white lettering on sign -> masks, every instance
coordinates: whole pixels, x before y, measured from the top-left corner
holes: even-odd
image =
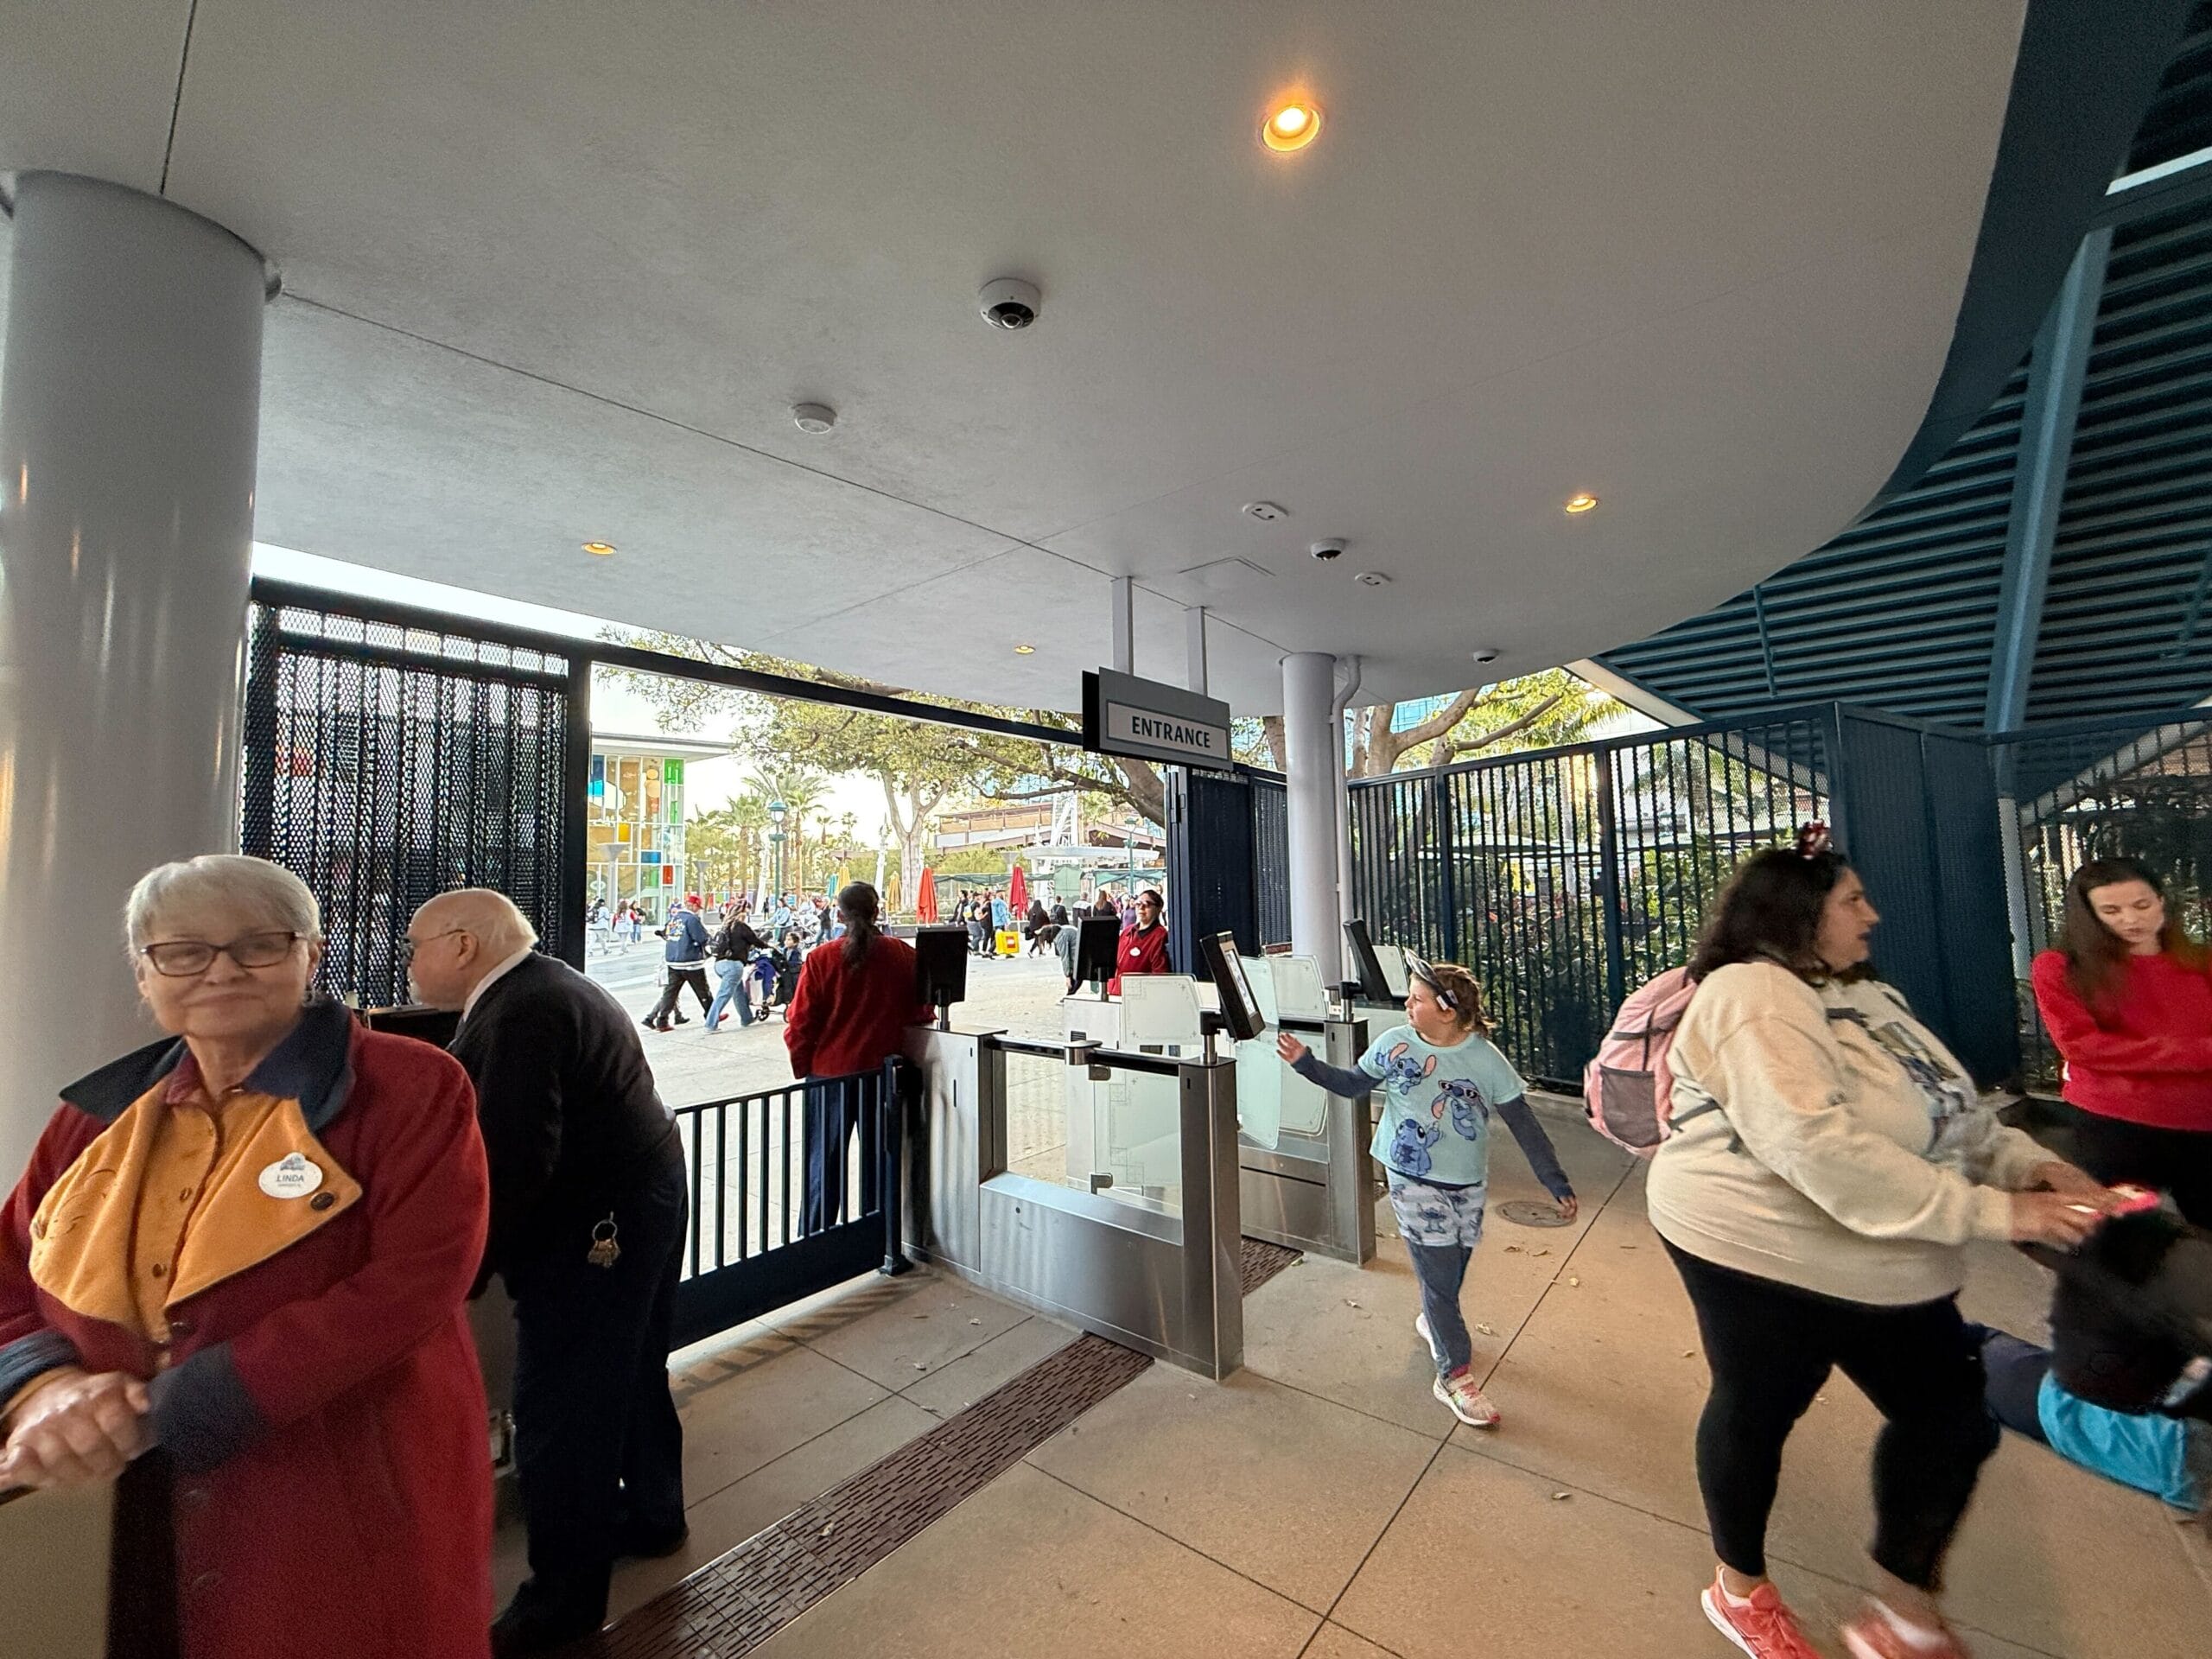
[[[1230,755],[1230,733],[1225,728],[1172,716],[1112,702],[1106,703],[1104,725],[1107,739],[1145,745],[1154,748],[1173,750],[1193,759],[1227,763]]]

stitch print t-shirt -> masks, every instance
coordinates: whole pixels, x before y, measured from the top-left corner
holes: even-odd
[[[1359,1059],[1357,1067],[1381,1085],[1384,1109],[1370,1152],[1388,1168],[1410,1179],[1446,1185],[1472,1185],[1485,1180],[1491,1109],[1525,1093],[1524,1083],[1501,1053],[1487,1039],[1472,1033],[1450,1047],[1428,1045],[1407,1024],[1387,1029]]]

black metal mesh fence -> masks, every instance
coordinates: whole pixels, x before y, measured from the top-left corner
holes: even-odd
[[[327,944],[321,988],[366,1006],[405,1001],[404,930],[415,908],[437,893],[464,885],[495,887],[512,899],[550,944],[561,938],[569,662],[557,655],[467,636],[365,620],[335,607],[255,604],[251,622],[244,744],[243,849],[298,873],[321,901]]]

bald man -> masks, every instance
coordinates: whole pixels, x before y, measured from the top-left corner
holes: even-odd
[[[483,1275],[499,1273],[516,1304],[518,1346],[514,1394],[517,1468],[528,1533],[531,1575],[492,1627],[495,1656],[545,1651],[599,1628],[605,1618],[612,1566],[619,1557],[671,1554],[687,1538],[682,1480],[682,1433],[665,1367],[689,1205],[683,1154],[672,1118],[658,1096],[639,1033],[611,993],[537,949],[535,930],[505,895],[476,888],[442,894],[418,910],[406,934],[416,996],[462,1016],[450,1050],[473,1077],[492,1177],[492,1220]]]

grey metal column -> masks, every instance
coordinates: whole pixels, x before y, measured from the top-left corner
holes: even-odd
[[[157,198],[93,179],[33,171],[17,181],[0,426],[0,1172],[13,1180],[62,1083],[155,1033],[143,1020],[121,944],[121,909],[131,883],[155,863],[238,846],[240,674],[251,554],[265,273],[259,255],[228,232]]]
[[[1337,775],[1343,770],[1342,736],[1331,722],[1336,659],[1326,653],[1299,652],[1284,658],[1287,837],[1293,950],[1326,964],[1342,960],[1343,950],[1338,890]]]
[[[1376,1254],[1376,1166],[1369,1154],[1370,1100],[1350,1101],[1331,1095],[1326,1122],[1330,1173],[1328,1198],[1336,1238],[1355,1264],[1364,1266]],[[1330,1064],[1350,1069],[1365,1050],[1370,1039],[1364,1018],[1328,1022],[1325,1058]]]

